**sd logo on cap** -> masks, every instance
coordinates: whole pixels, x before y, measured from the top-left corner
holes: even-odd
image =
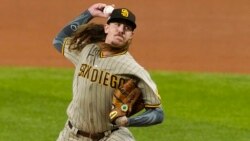
[[[134,14],[129,10],[125,8],[120,8],[118,9],[114,9],[109,18],[107,22],[107,24],[111,23],[112,22],[116,22],[123,21],[128,23],[128,25],[130,25],[133,29],[133,31],[136,27],[136,23],[135,22],[136,18]]]

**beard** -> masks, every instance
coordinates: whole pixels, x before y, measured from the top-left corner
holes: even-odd
[[[128,50],[129,47],[132,41],[131,39],[129,40],[123,44],[121,45],[108,44],[103,42],[99,44],[102,51],[109,51],[116,54],[117,53],[123,52]]]
[[[131,43],[131,40],[126,41],[124,44],[118,45],[112,45],[110,46],[114,49],[112,50],[128,50],[129,47]]]

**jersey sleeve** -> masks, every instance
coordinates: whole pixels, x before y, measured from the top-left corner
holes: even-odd
[[[151,80],[143,80],[139,82],[138,87],[141,89],[143,97],[144,103],[146,108],[155,108],[160,107],[161,103],[161,98],[156,87],[156,84]],[[147,78],[147,79],[151,79],[149,78],[151,77]]]
[[[76,66],[79,61],[79,58],[80,52],[76,50],[69,50],[71,39],[70,37],[66,38],[65,37],[62,47],[62,54]]]

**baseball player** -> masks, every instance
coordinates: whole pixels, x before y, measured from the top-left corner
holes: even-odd
[[[103,8],[108,5],[101,3],[96,3],[91,6],[63,28],[53,40],[53,46],[75,65],[75,70],[73,84],[73,93],[72,100],[67,109],[67,113],[68,119],[63,130],[60,133],[57,141],[92,141],[96,140],[119,141],[134,141],[135,139],[127,127],[137,127],[154,125],[162,122],[164,118],[164,114],[161,105],[160,96],[158,95],[157,88],[155,84],[150,77],[149,73],[137,63],[128,51],[129,46],[132,40],[136,26],[135,20],[135,16],[131,11],[126,8],[115,8],[111,14],[107,14],[103,13]],[[109,115],[112,108],[112,95],[116,89],[123,85],[130,76],[133,76],[139,79],[138,86],[141,91],[143,102],[144,100],[145,111],[133,116],[123,116],[116,119],[114,123],[110,121]],[[90,23],[90,20],[97,17],[107,18],[107,23],[103,24]]]

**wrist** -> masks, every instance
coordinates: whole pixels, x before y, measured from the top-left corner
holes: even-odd
[[[82,13],[80,14],[86,16],[87,21],[89,21],[94,18],[90,11],[88,10],[86,10]]]
[[[125,116],[121,116],[123,117],[120,117],[115,120],[115,124],[118,126],[128,126],[128,118]]]

